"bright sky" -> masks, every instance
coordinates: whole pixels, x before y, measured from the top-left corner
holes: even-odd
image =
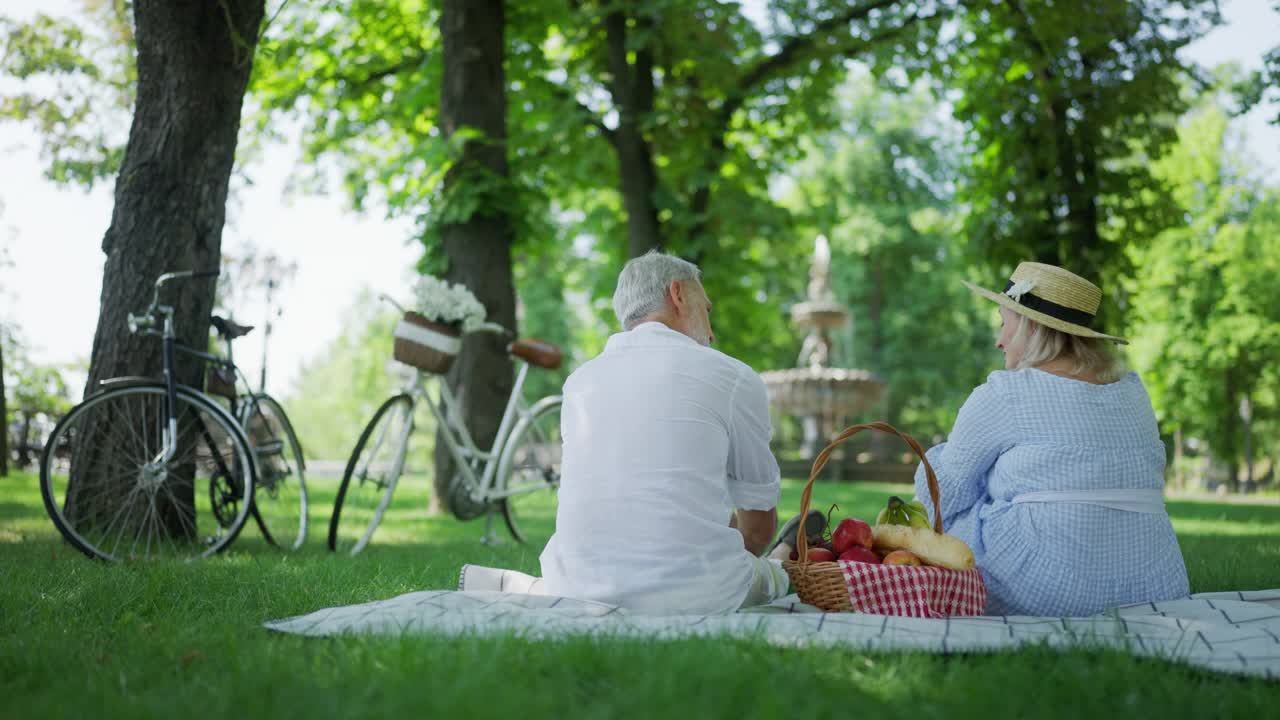
[[[280,294],[286,311],[272,330],[268,391],[284,396],[303,362],[318,355],[339,332],[338,319],[363,286],[406,297],[418,254],[408,222],[383,220],[377,213],[362,217],[349,211],[343,196],[286,198],[283,185],[296,159],[293,149],[273,148],[248,171],[255,184],[239,193],[223,236],[223,248],[233,253],[246,242],[298,263],[296,279]],[[40,362],[61,363],[87,358],[96,324],[104,258],[100,244],[113,210],[111,182],[90,192],[58,187],[43,179],[37,139],[30,130],[15,123],[0,123],[0,236],[7,241],[16,268],[0,272],[0,317],[17,322]],[[1280,39],[1280,15],[1270,10],[1270,0],[1227,0],[1223,3],[1227,24],[1187,49],[1190,60],[1209,65],[1234,60],[1248,69],[1259,68],[1263,55]],[[1253,112],[1238,124],[1249,136],[1249,153],[1275,177],[1280,169],[1280,129],[1265,122],[1278,112],[1274,106]],[[75,0],[6,0],[3,14],[26,19],[38,10],[52,14],[75,14],[80,6]],[[242,368],[256,381],[261,335],[257,332],[236,343]],[[250,306],[237,310],[236,319],[243,323],[261,325],[263,308]]]

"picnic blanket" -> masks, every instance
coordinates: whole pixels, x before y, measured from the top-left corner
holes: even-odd
[[[264,623],[269,630],[310,636],[436,634],[449,636],[513,634],[530,639],[547,640],[578,636],[666,639],[715,636],[753,638],[784,647],[834,647],[867,651],[911,650],[944,653],[993,652],[1040,644],[1061,648],[1119,649],[1140,656],[1166,659],[1220,672],[1280,679],[1280,589],[1200,593],[1178,600],[1122,606],[1094,616],[1077,618],[1010,616],[928,619],[849,613],[826,613],[802,603],[793,594],[770,605],[726,615],[638,615],[615,606],[542,594],[540,579],[514,571],[466,565],[463,569],[459,591],[416,591],[385,600],[333,608]]]

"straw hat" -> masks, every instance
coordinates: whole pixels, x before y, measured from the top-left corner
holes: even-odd
[[[1032,262],[1022,262],[1017,266],[1003,292],[997,293],[964,281],[964,285],[974,292],[1011,310],[1046,326],[1076,336],[1103,339],[1127,345],[1126,339],[1097,332],[1088,326],[1094,321],[1101,299],[1101,291],[1096,285],[1060,267]]]

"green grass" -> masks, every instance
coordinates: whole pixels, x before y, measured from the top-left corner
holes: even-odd
[[[425,515],[425,481],[411,481],[400,488],[386,527],[363,557],[332,557],[322,549],[333,486],[316,480],[311,547],[288,557],[265,546],[251,526],[224,556],[193,564],[105,564],[89,561],[60,542],[41,505],[34,477],[18,475],[0,483],[0,717],[231,717],[240,720],[278,716],[416,718],[666,717],[897,718],[1156,716],[1163,718],[1267,717],[1280,702],[1280,686],[1117,653],[1037,649],[993,655],[937,655],[782,649],[755,642],[707,639],[660,642],[579,639],[545,644],[509,638],[444,639],[428,637],[312,639],[268,633],[262,621],[424,589],[453,587],[460,564],[471,562],[537,572],[537,550],[513,545],[480,546],[481,525]],[[1177,502],[1169,504],[1184,548],[1194,591],[1280,587],[1280,507]],[[867,516],[898,486],[822,485],[817,493],[824,503],[838,502],[845,512]],[[799,483],[786,484],[783,508],[798,508]]]

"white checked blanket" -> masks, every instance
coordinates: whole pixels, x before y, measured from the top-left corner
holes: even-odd
[[[434,634],[450,636],[511,634],[544,641],[576,635],[665,639],[719,636],[748,638],[788,647],[835,647],[868,651],[915,650],[942,653],[994,652],[1043,643],[1053,647],[1115,648],[1141,656],[1166,659],[1220,672],[1280,679],[1280,590],[1199,593],[1180,600],[1123,606],[1095,616],[1078,618],[1003,616],[931,619],[851,613],[824,613],[790,596],[767,606],[728,615],[638,615],[614,606],[540,594],[540,580],[516,571],[466,566],[458,591],[420,591],[381,601],[319,610],[300,616],[266,622],[267,629],[308,636]]]

